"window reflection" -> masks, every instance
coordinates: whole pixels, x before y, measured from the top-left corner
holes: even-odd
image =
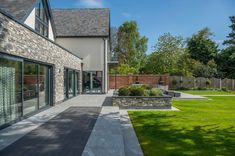
[[[91,72],[85,72],[84,70],[83,75],[83,92],[86,93],[102,93],[102,73],[101,71]]]
[[[11,60],[6,59],[0,56],[0,125],[2,125],[10,122],[16,119],[21,116],[22,98],[22,89],[21,84],[22,80],[21,75],[22,77],[22,72],[21,68],[22,66],[22,62]]]

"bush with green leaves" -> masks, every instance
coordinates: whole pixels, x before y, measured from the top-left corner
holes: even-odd
[[[130,92],[129,88],[127,87],[123,87],[119,89],[118,94],[120,96],[129,96]]]
[[[172,80],[172,85],[175,86],[176,86],[178,82],[176,81],[178,80]]]
[[[206,85],[207,87],[211,87],[212,83],[211,80],[207,79],[206,81]]]
[[[228,92],[228,90],[229,89],[225,88],[220,89],[225,92]]]
[[[130,88],[130,96],[144,96],[145,90],[143,87],[141,87],[137,86],[139,87],[133,86],[131,87]]]
[[[163,92],[159,89],[157,88],[153,88],[150,90],[150,94],[148,95],[153,96],[163,96]]]
[[[117,95],[122,96],[163,96],[163,92],[159,89],[157,88],[153,88],[149,86],[145,86],[146,85],[142,86],[135,86],[123,87],[119,89],[119,94]]]

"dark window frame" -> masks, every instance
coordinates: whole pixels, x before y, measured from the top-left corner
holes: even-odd
[[[53,64],[43,62],[35,60],[29,59],[22,57],[17,56],[4,53],[1,50],[0,52],[0,57],[1,57],[8,60],[14,61],[21,62],[21,97],[20,108],[19,108],[21,112],[19,117],[14,120],[11,121],[2,125],[0,125],[0,130],[5,128],[11,125],[20,121],[28,118],[34,115],[39,113],[44,110],[53,106],[54,106],[54,81],[54,70],[55,68]],[[49,102],[48,105],[44,106],[37,110],[28,114],[23,114],[24,96],[24,89],[23,91],[24,85],[24,66],[25,62],[34,63],[38,65],[41,65],[49,67],[49,88],[49,92],[48,97],[49,95],[48,102]]]
[[[64,67],[64,81],[66,80],[66,82],[63,82],[65,83],[63,84],[67,86],[64,86],[64,102],[65,101],[69,99],[73,98],[81,94],[80,90],[81,88],[80,84],[81,80],[81,77],[77,77],[77,82],[75,82],[76,80],[76,74],[78,74],[80,76],[79,74],[81,74],[81,71],[79,70],[70,68]],[[72,71],[73,73],[74,84],[73,85],[73,96],[69,97],[69,71]],[[78,90],[78,92],[76,92],[76,87],[78,87],[78,86],[75,85],[78,84],[79,84],[79,88],[77,88]]]
[[[49,19],[47,15],[45,6],[42,0],[41,1],[40,0],[36,6],[35,21],[35,30],[42,35],[46,37],[50,36],[49,35]]]

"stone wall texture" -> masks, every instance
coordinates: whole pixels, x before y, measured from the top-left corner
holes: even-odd
[[[168,85],[169,81],[169,75],[115,75],[110,75],[109,78],[109,88],[112,89],[118,89],[124,86],[128,86],[133,84],[137,82],[140,82],[138,83],[152,86],[157,86],[161,80],[163,83],[163,85]]]
[[[172,97],[139,97],[121,96],[113,96],[112,98],[113,106],[119,106],[120,109],[171,109],[172,103]]]
[[[64,74],[63,72],[65,67],[78,70],[81,70],[81,59],[74,55],[70,53],[56,44],[52,41],[49,41],[36,33],[29,28],[13,20],[4,14],[0,13],[0,52],[6,53],[11,55],[18,56],[32,60],[37,61],[44,63],[52,64],[54,67],[54,100],[56,104],[64,99]]]

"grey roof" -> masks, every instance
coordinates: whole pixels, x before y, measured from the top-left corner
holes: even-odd
[[[57,37],[79,37],[92,36],[96,37],[101,36],[109,36],[110,15],[109,10],[110,9],[106,9],[100,8],[102,9],[52,9],[52,12],[56,30]]]
[[[23,21],[26,16],[30,13],[33,8],[34,4],[38,1],[36,0],[0,0],[0,9],[9,14],[14,18],[17,20],[22,21]]]

